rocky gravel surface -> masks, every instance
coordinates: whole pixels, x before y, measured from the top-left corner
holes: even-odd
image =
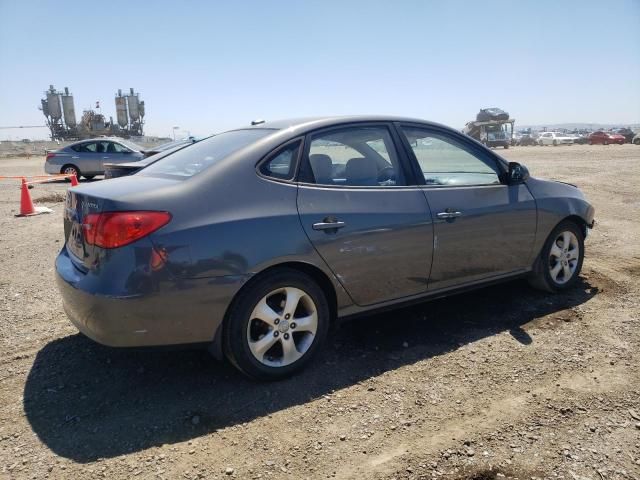
[[[525,163],[534,175],[578,184],[596,207],[597,225],[586,242],[587,255],[579,285],[569,292],[552,296],[530,289],[524,281],[516,281],[342,324],[331,332],[326,349],[309,369],[292,379],[270,384],[247,381],[227,365],[214,360],[204,351],[189,349],[118,350],[99,346],[77,333],[64,314],[53,280],[53,261],[63,242],[61,215],[66,182],[37,186],[31,191],[36,204],[53,208],[52,214],[16,219],[20,192],[15,183],[0,181],[0,478],[281,479],[556,479],[579,480],[640,479],[640,147],[625,146],[520,147],[498,152],[508,159]],[[0,175],[42,174],[42,157],[0,159]]]

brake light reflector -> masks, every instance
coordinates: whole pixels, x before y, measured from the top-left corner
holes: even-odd
[[[83,234],[87,244],[109,249],[121,247],[140,239],[159,229],[171,220],[171,214],[167,212],[153,211],[124,211],[120,212],[105,212],[86,215],[82,225]]]
[[[56,154],[54,153],[48,153],[47,152],[45,161],[47,161],[52,158],[56,156]]]

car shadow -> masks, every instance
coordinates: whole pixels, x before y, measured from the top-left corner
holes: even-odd
[[[104,179],[104,175],[98,175],[100,176],[96,176],[93,178],[89,179],[82,177],[78,178],[78,183],[83,184],[88,184],[100,181]],[[70,187],[71,181],[66,179],[62,179],[58,180],[51,180],[47,182],[47,183],[55,185],[61,185],[68,184]]]
[[[577,286],[564,294],[550,295],[532,290],[524,281],[511,282],[382,314],[371,315],[343,323],[331,333],[325,348],[304,372],[292,378],[274,383],[254,382],[246,379],[225,363],[217,362],[202,350],[149,349],[145,350],[114,349],[101,346],[81,335],[74,335],[53,341],[38,352],[27,378],[24,394],[24,407],[27,418],[38,437],[56,454],[80,462],[87,462],[196,438],[219,429],[248,422],[366,380],[391,370],[452,351],[477,340],[508,331],[518,343],[534,347],[535,342],[527,331],[535,329],[538,322],[549,326],[554,315],[570,322],[571,307],[582,304],[597,294],[598,288],[582,278]]]

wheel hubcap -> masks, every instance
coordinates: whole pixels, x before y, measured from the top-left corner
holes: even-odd
[[[289,365],[300,359],[309,349],[314,341],[318,323],[317,308],[310,296],[302,290],[294,287],[285,287],[273,291],[263,297],[253,309],[247,328],[247,337],[249,349],[255,358],[262,364],[273,367],[281,367]]]
[[[549,270],[552,280],[558,284],[566,284],[574,275],[578,264],[580,253],[580,248],[578,240],[574,233],[569,231],[565,231],[560,233],[553,241],[549,256]]]

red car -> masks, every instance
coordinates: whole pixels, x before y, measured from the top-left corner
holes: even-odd
[[[607,145],[616,143],[621,145],[625,143],[626,140],[624,136],[619,134],[605,132],[601,131],[593,132],[589,137],[589,145],[600,144]]]

